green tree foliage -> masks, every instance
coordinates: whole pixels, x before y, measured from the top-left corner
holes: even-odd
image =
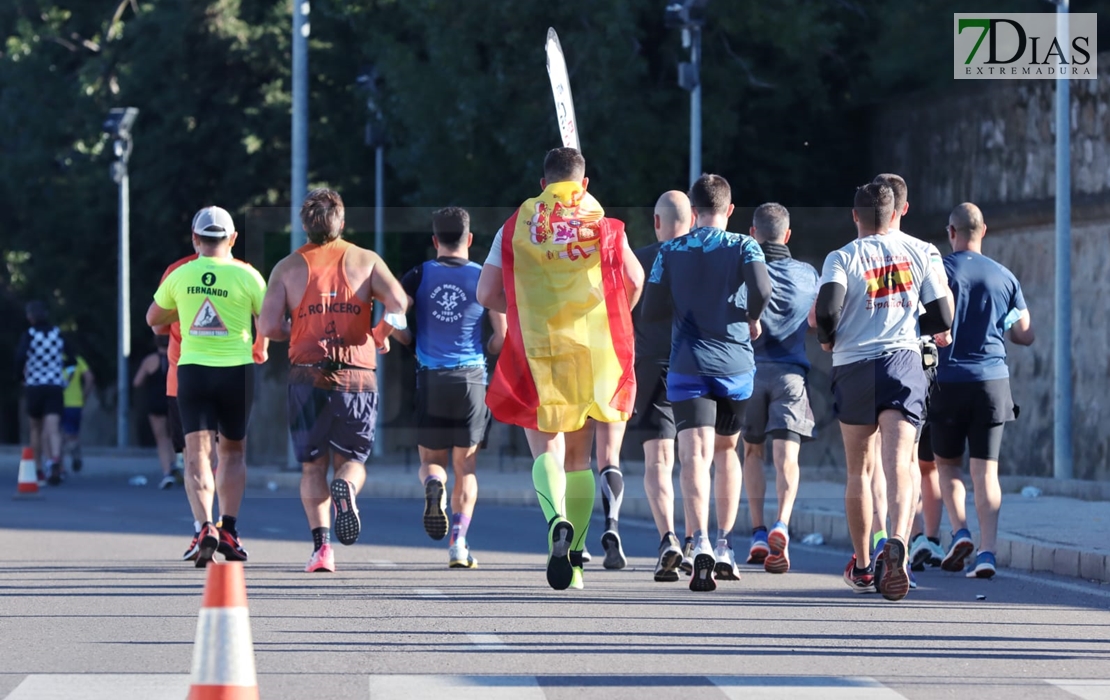
[[[104,387],[111,385],[115,369],[116,188],[110,178],[111,144],[99,128],[108,109],[118,106],[138,106],[132,173],[132,318],[136,358],[149,346],[142,316],[164,266],[189,251],[188,224],[197,208],[214,202],[232,211],[246,240],[237,253],[265,268],[288,248],[291,0],[8,0],[0,5],[0,253],[0,309],[11,321],[0,328],[0,346],[13,348],[27,298],[47,298],[64,328],[74,332]],[[676,62],[688,59],[677,31],[663,26],[663,0],[532,2],[458,2],[454,0],[311,0],[310,81],[310,183],[336,186],[348,200],[350,234],[367,245],[373,199],[373,150],[363,142],[367,94],[356,85],[359,73],[372,64],[380,78],[378,101],[388,133],[389,264],[401,272],[428,255],[426,208],[455,204],[472,207],[481,248],[513,205],[536,192],[543,152],[559,142],[542,52],[547,26],[558,29],[566,53],[592,189],[607,207],[627,219],[635,244],[650,240],[650,208],[660,191],[687,186],[689,97],[676,83]],[[710,4],[703,49],[704,169],[722,173],[732,181],[736,202],[750,206],[773,198],[793,207],[841,205],[854,185],[867,179],[869,108],[911,90],[950,89],[951,13],[963,9],[955,0],[900,4],[873,0],[715,0]],[[984,0],[979,10],[1052,11],[1041,0]],[[9,425],[16,390],[12,373],[0,373],[0,390],[8,400],[0,424]],[[1107,0],[1072,0],[1073,12],[1107,10]]]

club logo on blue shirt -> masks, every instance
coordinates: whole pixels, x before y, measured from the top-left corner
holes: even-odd
[[[447,283],[434,287],[430,297],[435,306],[431,310],[431,314],[436,320],[446,323],[455,323],[462,318],[462,307],[467,301],[467,295],[461,288],[453,284]]]

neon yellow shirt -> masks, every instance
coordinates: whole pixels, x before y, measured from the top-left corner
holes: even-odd
[[[251,318],[260,313],[266,282],[252,265],[230,258],[201,257],[176,269],[164,280],[155,293],[154,300],[161,309],[177,309],[182,334],[180,365],[192,364],[215,367],[230,367],[253,363],[252,349]]]
[[[84,358],[79,356],[74,365],[70,365],[64,368],[64,376],[67,383],[64,392],[64,408],[82,408],[84,403],[83,379],[89,368]]]

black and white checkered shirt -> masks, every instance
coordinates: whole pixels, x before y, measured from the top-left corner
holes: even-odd
[[[33,327],[28,330],[20,349],[26,346],[26,353],[23,368],[23,376],[26,386],[59,386],[64,387],[66,383],[64,375],[65,342],[58,327]]]

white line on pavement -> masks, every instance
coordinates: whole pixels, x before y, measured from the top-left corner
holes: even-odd
[[[425,675],[381,675],[369,677],[370,700],[393,700],[398,697],[407,700],[440,700],[446,696],[454,700],[546,700],[546,695],[533,676],[467,676]]]
[[[1045,680],[1058,688],[1085,700],[1107,700],[1110,696],[1110,680]]]
[[[394,562],[387,560],[370,560],[368,563],[374,566],[385,568],[398,568],[398,564]]]
[[[709,676],[709,680],[720,689],[729,700],[776,700],[780,698],[790,698],[794,700],[905,700],[904,696],[870,678],[800,676],[792,677],[723,677]]]
[[[271,527],[263,527],[261,531],[272,534],[280,534],[285,532],[285,530],[281,528]]]
[[[498,635],[489,633],[468,633],[467,636],[471,644],[479,651],[503,651],[511,648]]]
[[[27,676],[5,700],[70,700],[74,698],[85,700],[180,700],[189,692],[190,680],[189,675],[135,674],[35,674]]]
[[[448,599],[448,596],[443,591],[436,589],[430,589],[420,588],[413,591],[416,595],[423,598],[438,599]]]

